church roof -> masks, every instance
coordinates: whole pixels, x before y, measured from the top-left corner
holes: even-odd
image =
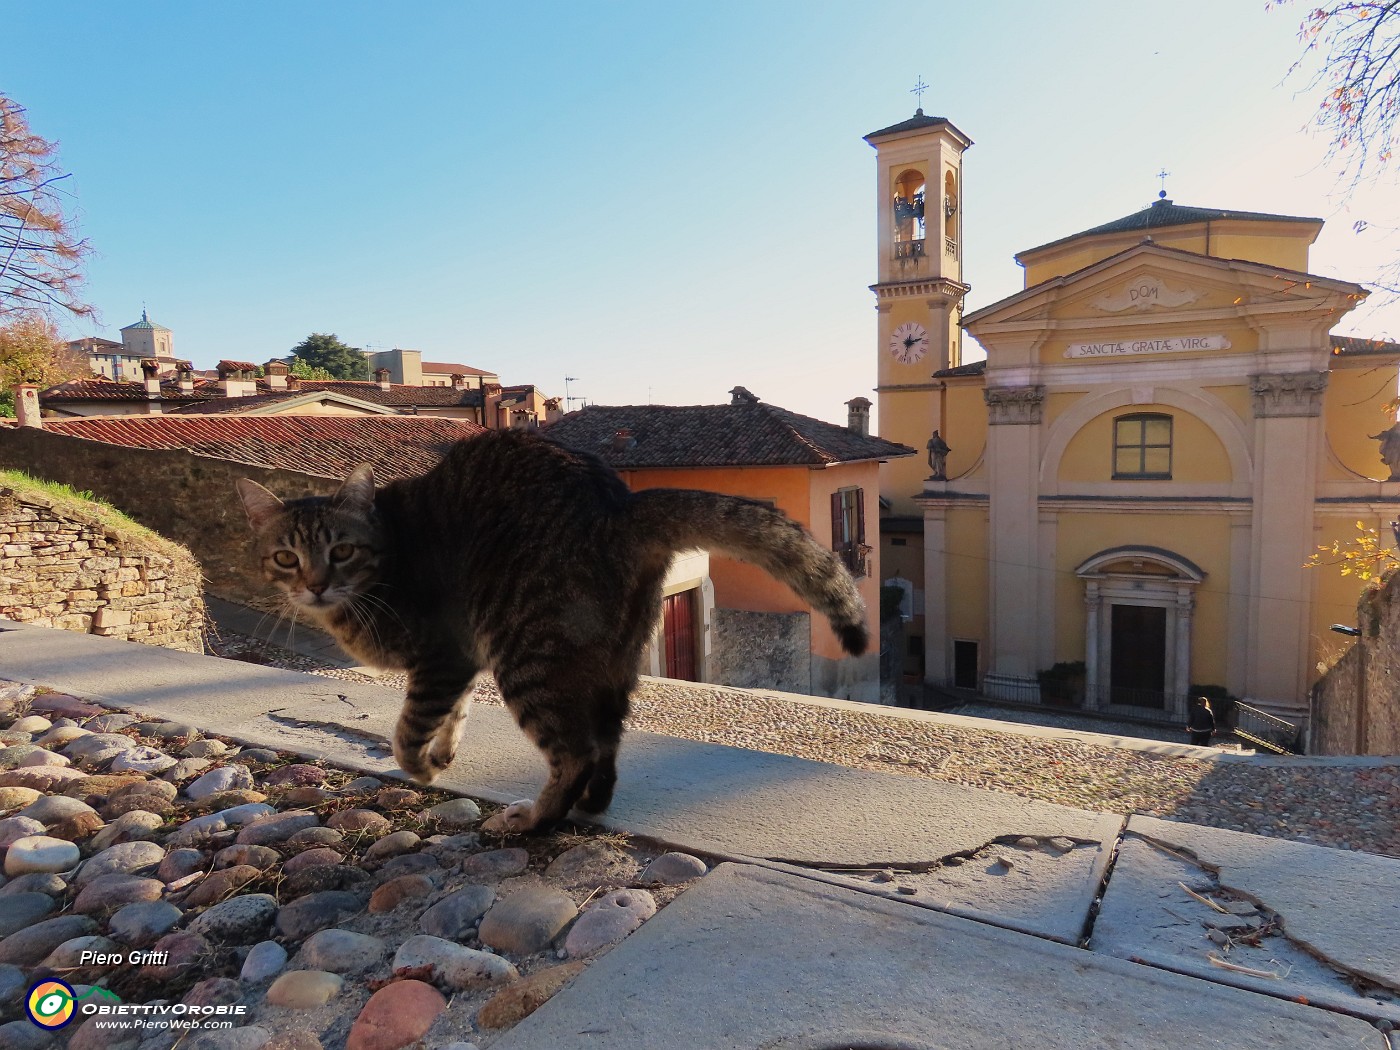
[[[541,433],[558,444],[596,454],[618,469],[665,467],[792,466],[818,467],[834,463],[889,459],[914,454],[913,448],[875,437],[863,436],[843,427],[761,402],[737,404],[686,406],[588,406],[542,428]]]
[[[903,133],[941,126],[945,126],[950,129],[969,146],[973,142],[946,118],[925,115],[920,107],[913,117],[866,135],[864,140],[873,144],[874,140]]]
[[[1244,259],[1234,259],[1200,253],[1156,243],[1149,239],[1130,245],[1102,259],[1098,259],[1068,274],[1058,275],[1023,289],[1005,298],[964,315],[962,322],[964,328],[980,323],[1016,304],[1030,300],[1045,293],[1047,289],[1064,286],[1084,279],[1090,274],[1118,265],[1135,256],[1154,255],[1190,260],[1204,266],[1247,274],[1261,275],[1273,279],[1292,279],[1294,284],[1304,286],[1320,286],[1363,298],[1369,293],[1363,286],[1352,282]]]
[[[932,373],[933,378],[944,378],[981,375],[985,374],[987,362],[985,358],[973,362],[937,370]]]
[[[1391,356],[1400,356],[1400,343],[1377,338],[1333,335],[1330,339],[1333,355],[1340,356],[1384,355]]]
[[[137,330],[172,331],[166,327],[150,321],[147,316],[147,312],[144,308],[141,320],[130,325],[123,327],[120,331]]]
[[[1168,198],[1161,198],[1146,208],[1112,221],[1017,253],[1016,259],[1084,237],[1096,235],[1150,230],[1167,227],[1225,220],[1261,221],[1303,223],[1321,225],[1324,220],[1317,218],[1178,205]]]

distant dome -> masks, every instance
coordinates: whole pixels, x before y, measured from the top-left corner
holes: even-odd
[[[120,331],[139,330],[170,331],[171,330],[159,324],[150,321],[147,316],[147,312],[144,308],[141,320],[130,325],[123,327]]]

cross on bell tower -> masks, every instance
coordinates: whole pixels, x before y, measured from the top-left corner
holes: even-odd
[[[930,86],[922,81],[922,77],[920,75],[916,80],[914,87],[909,92],[917,96],[918,106],[917,112],[922,114],[922,95]]]

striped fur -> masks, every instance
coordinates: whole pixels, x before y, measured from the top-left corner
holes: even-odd
[[[369,467],[357,468],[335,496],[284,502],[249,480],[238,483],[264,576],[284,593],[288,604],[328,630],[345,649],[369,665],[407,670],[410,683],[394,740],[395,758],[413,778],[427,784],[454,759],[472,686],[479,674],[491,671],[514,718],[548,758],[551,774],[539,798],[500,826],[505,830],[544,830],[574,807],[596,813],[608,807],[616,778],[615,760],[642,651],[661,612],[662,582],[674,553],[689,548],[717,549],[759,565],[828,617],[847,651],[858,655],[868,644],[864,605],[840,560],[782,513],[752,501],[691,490],[659,489],[632,494],[607,464],[523,432],[498,432],[460,442],[425,476],[396,481],[376,491]]]

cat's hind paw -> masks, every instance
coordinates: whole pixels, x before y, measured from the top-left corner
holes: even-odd
[[[481,826],[484,831],[501,835],[522,833],[533,828],[534,804],[532,800],[527,799],[514,802],[491,816]]]

